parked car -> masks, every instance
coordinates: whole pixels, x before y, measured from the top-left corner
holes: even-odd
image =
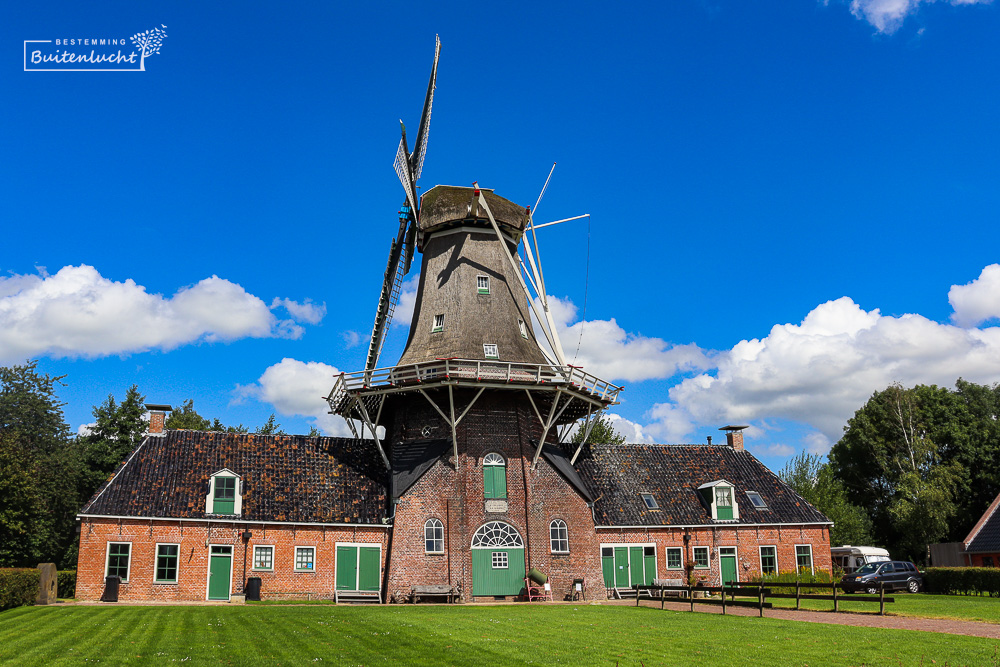
[[[886,590],[907,590],[912,593],[919,592],[923,586],[923,579],[921,573],[912,562],[902,561],[867,563],[851,574],[844,575],[841,580],[842,589],[847,593],[862,591],[872,594],[878,593],[879,588],[878,584],[883,583]]]

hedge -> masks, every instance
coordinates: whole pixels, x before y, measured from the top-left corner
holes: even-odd
[[[775,574],[754,577],[751,583],[775,586],[785,585],[794,586],[797,581],[801,584],[803,593],[827,593],[829,589],[810,588],[809,584],[817,583],[828,584],[834,582],[829,572],[820,570],[814,574],[808,571],[787,571]]]
[[[24,605],[30,605],[34,603],[38,593],[40,579],[38,570],[25,568],[0,568],[0,611]]]
[[[976,567],[932,567],[927,569],[924,575],[924,587],[927,592],[934,593],[976,595],[988,594],[992,597],[1000,597],[1000,568]]]
[[[57,596],[61,599],[68,599],[75,598],[76,580],[76,570],[65,570],[57,572]]]

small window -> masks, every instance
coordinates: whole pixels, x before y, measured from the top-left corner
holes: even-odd
[[[436,314],[433,318],[432,332],[438,332],[443,331],[445,315],[443,314]]]
[[[801,572],[809,571],[808,572],[813,574],[812,548],[811,545],[796,545],[796,561],[797,569]]]
[[[682,555],[683,551],[680,547],[666,547],[666,565],[667,569],[682,569],[683,565]]]
[[[295,547],[295,572],[311,572],[315,570],[315,547]]]
[[[715,488],[716,504],[719,507],[732,507],[732,491],[729,487],[719,486]]]
[[[602,558],[613,558],[613,547],[602,547],[601,552]]]
[[[499,359],[498,346],[495,344],[483,344],[484,355],[486,359]]]
[[[484,457],[483,464],[484,492],[484,498],[489,499],[507,499],[506,473],[506,463],[502,456],[496,453],[489,453]]]
[[[760,549],[761,571],[763,575],[777,575],[776,546],[761,546]]]
[[[550,524],[550,550],[554,553],[569,553],[568,532],[568,528],[566,522],[560,519],[555,519]]]
[[[647,508],[651,510],[655,510],[659,509],[658,504],[655,498],[652,494],[646,493],[641,493],[641,497],[645,504]]]
[[[644,557],[655,557],[655,546],[645,546],[643,552]]]
[[[158,544],[156,551],[156,560],[155,583],[177,583],[178,562],[179,552],[179,545],[175,544]]]
[[[528,334],[526,324],[523,319],[519,319],[518,322],[519,331],[523,339],[528,339]]]
[[[273,570],[274,547],[270,545],[259,545],[254,547],[254,551],[253,570]]]
[[[695,569],[705,569],[709,568],[709,548],[705,546],[697,546],[693,548],[694,561],[695,561]]]
[[[122,582],[127,582],[129,577],[130,561],[131,543],[117,543],[113,542],[108,544],[108,551],[106,572],[106,576],[116,576],[120,578]]]
[[[477,290],[479,294],[490,294],[490,280],[488,276],[480,275],[477,278]]]
[[[755,491],[747,491],[746,493],[754,507],[757,509],[767,509],[767,506],[763,499],[759,493]]]
[[[508,569],[508,554],[504,551],[500,551],[498,552],[492,552],[492,565],[493,569]]]
[[[439,519],[433,518],[425,522],[424,530],[425,548],[425,553],[444,553],[444,529],[443,524]]]

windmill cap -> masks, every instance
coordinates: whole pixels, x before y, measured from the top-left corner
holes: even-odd
[[[443,228],[465,225],[490,227],[489,217],[484,209],[479,205],[475,187],[437,185],[425,192],[421,198],[419,228],[421,232],[432,233]],[[523,234],[527,220],[526,208],[495,194],[490,188],[479,188],[484,195],[495,220],[500,227],[517,239]]]

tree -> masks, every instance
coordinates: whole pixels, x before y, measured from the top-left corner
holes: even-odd
[[[586,441],[591,444],[607,444],[618,445],[625,444],[626,440],[624,436],[615,431],[611,417],[603,416],[598,418],[591,431]],[[570,441],[574,444],[579,444],[583,442],[584,431],[581,426],[573,435]]]
[[[209,430],[224,430],[216,418],[216,422],[220,428],[212,428],[213,424],[208,420],[196,412],[193,406],[193,399],[188,399],[179,407],[174,409],[166,419],[164,423],[165,428],[170,429]]]
[[[928,544],[947,538],[952,520],[957,514],[956,495],[967,472],[955,457],[965,449],[966,431],[969,427],[966,411],[953,392],[934,386],[917,386],[910,389],[894,384],[873,396],[849,421],[842,439],[831,449],[830,460],[835,476],[842,481],[851,497],[868,510],[875,532],[897,556],[922,561]]]
[[[863,508],[850,502],[848,493],[841,482],[834,477],[832,467],[823,461],[823,457],[803,452],[786,464],[778,476],[807,501],[833,521],[834,525],[831,529],[831,544],[844,544],[867,545],[875,542],[872,536],[872,523]]]
[[[145,420],[144,396],[139,393],[137,386],[133,385],[126,392],[124,399],[118,404],[113,394],[109,395],[101,405],[94,407],[92,411],[95,421],[88,434],[81,436],[80,440],[86,471],[86,477],[83,488],[84,495],[88,499],[142,441],[148,430],[148,424]]]
[[[267,435],[285,435],[285,432],[280,429],[280,424],[277,423],[274,413],[271,413],[264,425],[258,428],[255,432],[256,434]]]

